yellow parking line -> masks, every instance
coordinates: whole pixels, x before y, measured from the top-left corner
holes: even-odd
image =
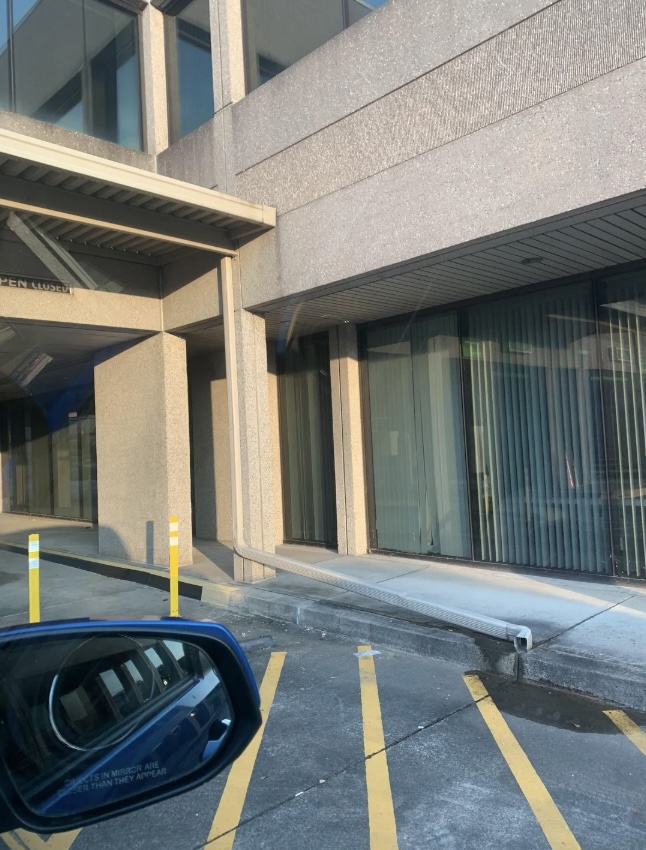
[[[358,655],[363,723],[368,808],[371,850],[398,850],[396,826],[384,738],[374,659],[372,655]],[[358,646],[359,653],[372,651],[370,646]]]
[[[262,724],[255,737],[240,757],[233,763],[208,836],[209,850],[231,850],[236,836],[236,829],[239,824],[248,788],[266,724],[274,699],[286,654],[282,652],[272,652],[260,689]]]
[[[464,680],[486,724],[543,831],[552,850],[580,850],[580,846],[568,826],[548,791],[479,678],[475,675],[464,675]]]
[[[636,723],[621,710],[607,710],[603,712],[629,739],[645,756],[646,754],[646,735]]]
[[[63,833],[54,834],[46,841],[38,835],[19,829],[12,833],[4,833],[0,836],[8,847],[12,850],[24,850],[25,846],[29,850],[67,850],[71,847],[81,830],[79,829]],[[15,836],[21,840],[16,840]]]

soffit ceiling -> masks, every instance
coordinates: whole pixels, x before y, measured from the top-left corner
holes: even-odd
[[[592,272],[610,267],[646,259],[646,193],[639,196],[592,210],[573,213],[554,220],[525,227],[506,234],[485,239],[338,285],[318,294],[283,301],[270,306],[266,312],[268,337],[285,339],[297,335],[314,333],[342,323],[362,323],[489,295],[510,289]]]

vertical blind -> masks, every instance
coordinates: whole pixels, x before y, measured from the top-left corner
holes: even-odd
[[[279,359],[280,420],[285,540],[337,545],[334,461],[333,448],[329,347],[327,333],[298,339]]]
[[[468,429],[475,557],[488,561],[581,571],[606,572],[609,558],[607,494],[603,459],[603,425],[597,356],[594,308],[589,285],[525,296],[467,310],[467,337],[464,344],[469,389],[467,401],[471,422]]]
[[[644,577],[646,573],[646,292],[644,271],[626,277],[620,286],[605,286],[601,293],[600,319],[600,347],[608,439],[608,458],[609,486],[613,539],[618,569],[621,573],[634,577]]]
[[[455,314],[446,314],[407,324],[370,329],[367,334],[367,353],[371,419],[372,466],[375,491],[375,532],[378,548],[417,553],[427,553],[469,557],[471,553],[469,534],[464,442],[461,404],[459,346]]]
[[[490,562],[636,577],[646,577],[646,270],[573,285],[553,287],[429,317],[417,316],[363,330],[368,395],[366,433],[370,449],[371,527],[374,548],[463,557]]]

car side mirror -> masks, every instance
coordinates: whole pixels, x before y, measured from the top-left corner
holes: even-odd
[[[229,631],[219,624],[178,620],[112,622],[71,621],[18,627],[0,632],[0,803],[5,802],[0,817],[2,830],[20,826],[36,832],[52,833],[76,828],[144,807],[192,789],[214,777],[235,759],[252,739],[261,724],[258,690],[243,652]]]

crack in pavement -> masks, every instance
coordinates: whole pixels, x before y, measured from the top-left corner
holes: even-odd
[[[265,816],[313,790],[321,788],[321,785],[342,776],[380,753],[389,751],[415,736],[448,720],[469,708],[474,706],[482,700],[469,700],[468,702],[414,730],[397,738],[381,749],[361,758],[355,759],[336,771],[325,776],[323,783],[319,780],[295,794],[281,800],[263,810],[240,821],[235,827],[220,834],[209,841],[194,846],[191,850],[206,850],[211,845],[225,836]],[[489,691],[489,696],[517,684],[515,680],[510,680],[491,687]]]

